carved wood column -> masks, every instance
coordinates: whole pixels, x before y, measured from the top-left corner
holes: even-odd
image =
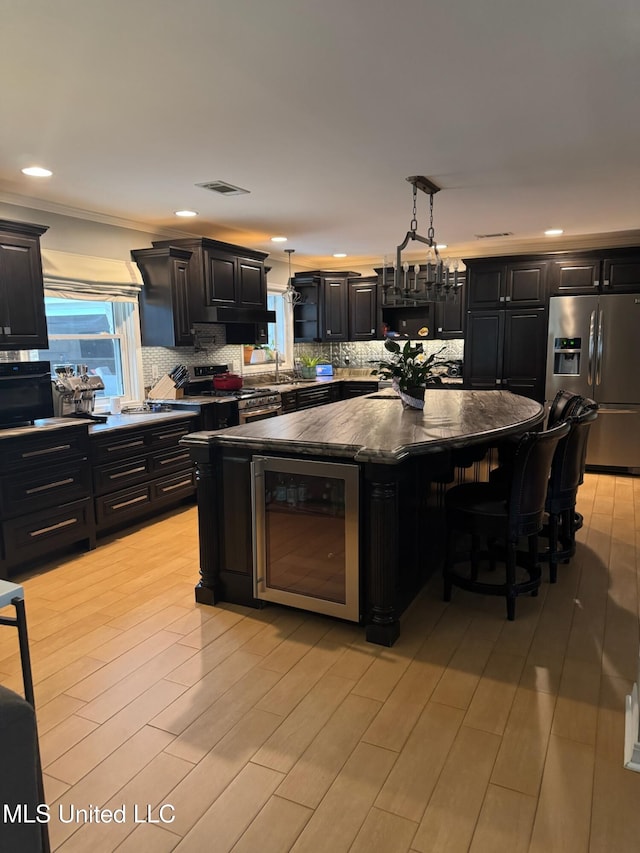
[[[366,504],[364,509],[365,539],[365,560],[366,598],[368,605],[366,628],[367,641],[391,647],[400,634],[397,594],[399,550],[399,490],[397,466],[367,465],[365,471]]]

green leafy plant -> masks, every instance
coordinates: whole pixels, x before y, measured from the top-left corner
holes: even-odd
[[[434,367],[449,363],[445,360],[437,360],[437,355],[445,349],[445,346],[428,356],[424,352],[422,342],[412,346],[411,341],[407,341],[403,346],[391,339],[386,339],[384,346],[391,355],[391,359],[380,362],[378,367],[372,371],[372,375],[376,375],[385,380],[391,380],[394,387],[402,392],[410,388],[429,385],[442,385],[442,377],[433,371]]]
[[[322,363],[328,363],[325,359],[319,356],[315,356],[301,355],[299,360],[301,364],[305,367],[314,367]]]

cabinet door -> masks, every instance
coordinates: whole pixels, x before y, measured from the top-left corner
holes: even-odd
[[[237,280],[237,260],[235,256],[225,253],[207,249],[205,253],[205,301],[207,305],[235,305],[237,292],[239,288]]]
[[[377,286],[374,282],[365,285],[352,283],[349,286],[349,341],[373,340],[376,338],[377,304]]]
[[[502,387],[519,394],[544,402],[547,334],[547,315],[544,308],[518,311],[505,311],[504,350],[502,370]]]
[[[320,286],[319,282],[301,284],[295,281],[295,288],[300,295],[300,301],[294,308],[294,342],[310,342],[320,340],[319,313],[319,302]]]
[[[602,287],[604,292],[611,290],[620,292],[625,291],[629,291],[633,292],[640,291],[640,256],[636,257],[622,257],[616,258],[610,257],[605,259],[603,263],[603,274]]]
[[[467,308],[470,310],[500,307],[503,303],[506,290],[506,267],[504,263],[490,263],[470,267],[468,286],[469,290]]]
[[[504,311],[485,311],[481,312],[469,312],[467,316],[467,337],[465,343],[465,386],[472,390],[495,390],[501,388],[502,382],[502,364],[504,333]]]
[[[263,263],[248,259],[238,258],[238,289],[236,293],[236,303],[240,306],[247,306],[264,308],[266,305],[266,279]]]
[[[599,287],[601,278],[601,261],[596,257],[575,257],[551,261],[549,273],[550,289],[551,294],[566,294],[593,293],[595,288]]]
[[[348,341],[348,295],[346,279],[332,279],[328,278],[323,281],[323,322],[321,332],[324,341]]]
[[[547,262],[542,262],[508,263],[506,275],[506,288],[504,296],[504,308],[535,307],[544,307],[546,298],[546,284]]]
[[[173,314],[174,338],[176,346],[192,345],[193,341],[190,318],[190,304],[189,265],[188,260],[182,260],[171,256],[170,260],[171,268],[171,280],[172,286],[171,290]]]
[[[46,349],[48,344],[39,238],[10,232],[0,231],[0,349],[7,350],[36,348]]]
[[[457,339],[464,338],[464,320],[465,284],[457,291],[455,299],[449,298],[447,301],[436,303],[436,324],[435,337],[439,339]]]

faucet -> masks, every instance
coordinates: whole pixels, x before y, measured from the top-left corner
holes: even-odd
[[[275,384],[278,385],[279,383],[279,353],[276,347],[274,350],[275,364]]]

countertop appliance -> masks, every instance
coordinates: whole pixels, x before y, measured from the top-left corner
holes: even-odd
[[[0,428],[25,424],[31,424],[35,419],[54,417],[54,409],[49,361],[19,362],[0,362]]]
[[[105,388],[104,382],[100,376],[89,373],[87,365],[79,364],[75,367],[71,365],[59,365],[54,367],[54,374],[51,379],[53,396],[54,412],[57,417],[79,417],[88,418],[104,422],[107,417],[93,415],[96,392]]]
[[[184,392],[185,396],[196,396],[211,395],[213,387],[213,377],[219,375],[230,372],[227,364],[221,364],[219,365],[198,365],[189,367],[189,381],[184,387]]]
[[[590,429],[586,463],[591,466],[624,469],[640,474],[640,379],[638,373],[640,362],[640,293],[557,296],[550,298],[546,385],[546,399],[551,401],[558,390],[562,389],[595,399],[599,406],[598,417]]]

